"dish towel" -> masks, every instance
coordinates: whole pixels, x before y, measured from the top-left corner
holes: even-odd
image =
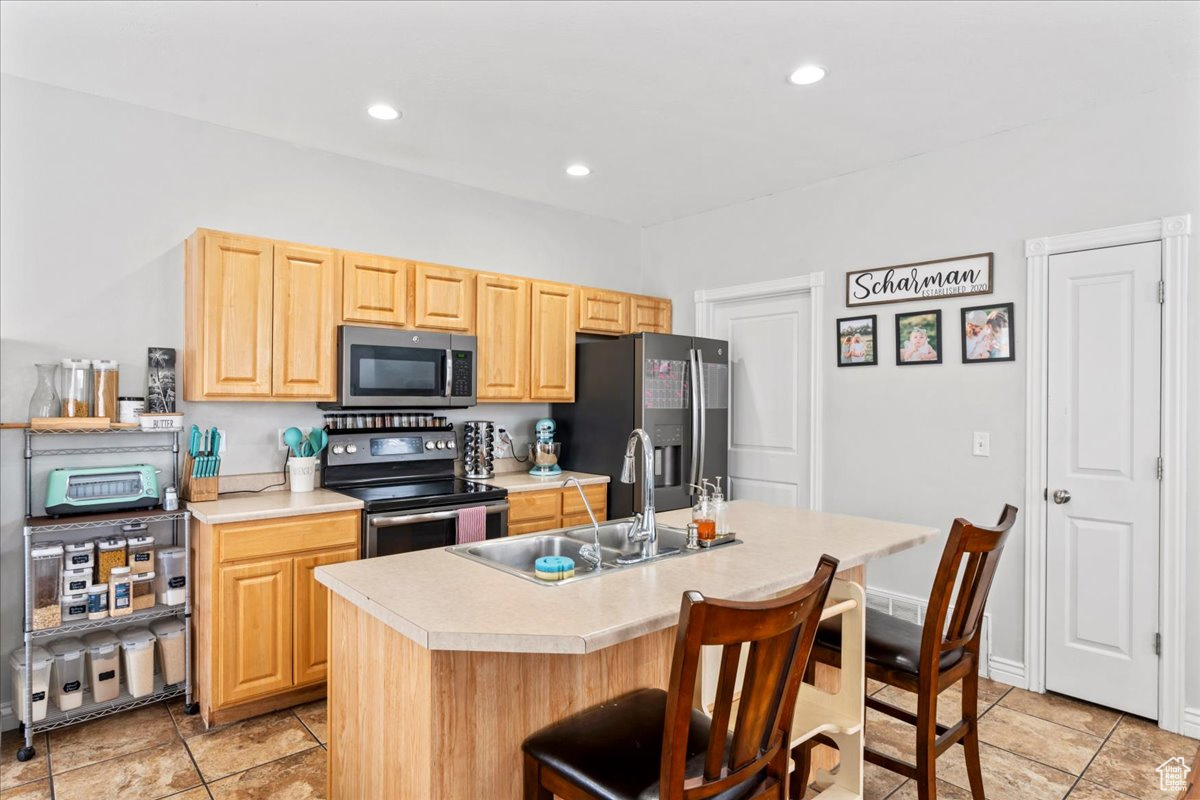
[[[486,540],[486,522],[487,508],[482,505],[478,505],[457,510],[457,522],[456,543],[461,544],[479,542]]]

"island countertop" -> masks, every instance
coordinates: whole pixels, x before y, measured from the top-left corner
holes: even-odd
[[[744,542],[681,558],[671,558],[564,585],[537,585],[441,549],[423,551],[318,567],[315,577],[330,590],[423,647],[434,650],[534,653],[589,653],[676,624],[683,591],[696,590],[713,597],[748,600],[766,597],[809,579],[822,552],[837,557],[843,570],[878,557],[919,545],[939,533],[933,528],[738,500],[728,504],[728,521]],[[682,528],[690,519],[689,509],[658,514],[660,524]]]

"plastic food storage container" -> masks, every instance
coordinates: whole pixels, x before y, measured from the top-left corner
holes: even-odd
[[[155,572],[150,572],[132,576],[132,608],[136,611],[152,608],[156,602],[155,587]]]
[[[157,647],[159,655],[160,673],[166,686],[182,682],[185,678],[185,626],[182,620],[175,618],[156,620],[149,625],[157,640]]]
[[[88,594],[87,591],[63,595],[60,600],[61,615],[63,623],[83,621],[88,618]]]
[[[90,541],[64,544],[64,568],[71,569],[85,568],[90,570],[94,569],[94,543]]]
[[[96,566],[95,583],[108,583],[112,567],[126,566],[126,539],[122,537],[111,537],[96,541]]]
[[[115,361],[98,359],[92,362],[93,372],[92,416],[109,418],[111,423],[119,420],[118,392],[119,376],[119,364]]]
[[[185,604],[187,592],[185,568],[185,552],[182,546],[159,548],[156,554],[156,577],[155,588],[159,604],[180,605]]]
[[[132,580],[129,567],[122,566],[112,568],[108,582],[109,588],[109,615],[113,617],[129,615],[133,612],[132,601]]]
[[[119,695],[120,675],[120,641],[111,631],[98,631],[86,635],[84,639],[87,655],[89,678],[93,699],[97,702],[103,702],[115,699]]]
[[[128,565],[135,576],[141,574],[154,571],[155,555],[154,547],[155,539],[151,536],[128,537]]]
[[[31,651],[31,660],[27,665],[25,647],[21,646],[13,650],[10,656],[10,663],[12,679],[12,697],[18,721],[25,723],[39,721],[46,717],[51,666],[53,662],[51,654],[42,646],[32,646]],[[32,720],[24,719],[25,705],[23,701],[26,669],[32,674]]]
[[[52,641],[48,647],[53,656],[53,666],[51,676],[51,696],[56,706],[63,712],[81,707],[83,697],[84,659],[85,647],[82,641],[76,638],[65,638]]]
[[[67,358],[62,360],[62,377],[61,408],[63,417],[88,417],[89,413],[91,362],[86,359],[73,359]]]
[[[63,563],[63,547],[61,542],[46,542],[33,545],[31,549],[33,594],[32,626],[34,630],[39,630],[57,627],[61,624],[61,578]]]
[[[119,635],[122,649],[124,653],[127,689],[133,698],[142,697],[153,693],[154,653],[155,635],[146,627],[133,627],[122,630]]]
[[[92,583],[92,578],[93,574],[92,569],[84,567],[75,569],[67,568],[62,571],[62,594],[72,594],[80,592],[86,593]]]
[[[108,602],[109,588],[107,583],[102,583],[92,585],[87,594],[88,610],[88,620],[95,620],[103,619],[109,617],[108,608]]]

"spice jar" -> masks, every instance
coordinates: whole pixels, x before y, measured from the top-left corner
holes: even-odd
[[[115,567],[126,567],[126,540],[122,537],[112,537],[96,541],[96,566],[95,583],[105,583],[109,581],[111,570]]]
[[[62,376],[63,386],[61,406],[62,415],[66,417],[89,417],[90,382],[91,362],[86,359],[73,359],[67,358],[62,360]]]
[[[93,584],[88,591],[87,597],[88,609],[88,620],[94,620],[104,619],[108,617],[108,601],[109,587],[105,582],[98,584]]]
[[[154,571],[154,547],[155,541],[152,536],[145,535],[128,537],[128,565],[135,576],[141,574]]]
[[[105,417],[112,421],[119,421],[118,389],[119,377],[118,362],[99,359],[92,362],[93,371],[92,416],[99,417]]]
[[[109,614],[113,617],[129,615],[133,612],[132,601],[132,580],[129,566],[116,566],[111,569],[109,579]]]
[[[31,551],[33,591],[32,629],[39,630],[57,627],[62,623],[60,602],[61,594],[61,577],[63,561],[63,547],[61,542],[44,542],[33,546]]]
[[[132,575],[132,608],[136,611],[151,608],[155,605],[155,572]]]

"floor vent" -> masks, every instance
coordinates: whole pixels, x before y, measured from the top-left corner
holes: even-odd
[[[866,592],[866,601],[867,607],[915,624],[923,624],[927,603],[925,599],[868,588]],[[988,665],[991,654],[990,631],[990,616],[986,611],[983,616],[980,649],[980,667],[979,674],[985,677],[989,676]]]

